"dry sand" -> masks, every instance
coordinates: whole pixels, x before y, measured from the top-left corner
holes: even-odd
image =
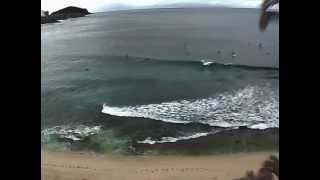
[[[267,159],[273,152],[267,152],[243,153],[205,156],[116,156],[74,152],[61,153],[43,151],[41,154],[42,158],[41,163],[42,180],[130,180],[215,180],[230,180],[243,176],[247,170],[255,170],[259,169],[263,161]]]

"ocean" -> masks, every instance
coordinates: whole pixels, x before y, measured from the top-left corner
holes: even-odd
[[[41,142],[43,148],[55,150],[92,150],[102,152],[128,152],[138,144],[153,146],[159,144],[172,144],[190,140],[194,142],[207,136],[214,136],[222,132],[232,131],[243,128],[260,132],[270,129],[279,129],[279,42],[278,21],[271,22],[266,31],[261,32],[258,27],[260,13],[259,9],[211,8],[194,8],[192,9],[159,9],[137,10],[97,13],[85,17],[69,19],[58,23],[41,25]]]

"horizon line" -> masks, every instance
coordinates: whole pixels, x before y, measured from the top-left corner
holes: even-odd
[[[115,9],[111,9],[101,10],[91,11],[91,13],[98,13],[111,12],[124,11],[141,10],[145,10],[162,9],[199,9],[203,8],[204,9],[208,9],[213,8],[211,9],[218,8],[235,9],[258,9],[261,7],[250,7],[232,6],[225,6],[221,5],[217,6],[203,6],[199,5],[201,6],[193,6],[187,7],[189,6],[183,7],[141,7],[137,8],[133,7],[134,8]],[[60,9],[53,11],[52,12],[58,11],[67,7],[78,7],[76,6],[71,5]],[[47,10],[41,9],[41,11],[49,11]],[[79,7],[77,8],[82,8],[87,9],[84,7]]]

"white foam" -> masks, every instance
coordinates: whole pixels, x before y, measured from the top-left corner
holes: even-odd
[[[199,61],[202,62],[203,67],[204,66],[208,66],[216,62],[213,60],[207,59],[203,59]]]
[[[228,66],[234,65],[234,64],[230,62],[228,63],[219,63],[214,60],[208,59],[203,59],[199,61],[201,62],[203,66],[209,66],[213,64],[218,64]]]
[[[272,124],[263,123],[259,123],[261,124],[256,124],[249,126],[249,128],[254,129],[265,129],[273,127],[279,127],[275,124],[270,123]]]
[[[278,92],[267,86],[263,87],[255,86],[249,86],[232,93],[224,93],[214,97],[210,97],[196,100],[185,100],[166,102],[155,104],[140,105],[136,106],[114,107],[104,104],[102,111],[104,113],[116,116],[136,117],[140,117],[174,123],[187,123],[196,122],[211,125],[209,126],[232,127],[246,126],[255,129],[261,129],[279,126],[279,109]]]
[[[155,116],[152,116],[151,112],[149,113],[145,111],[147,111],[147,109],[135,109],[138,108],[133,106],[121,107],[114,107],[108,106],[105,104],[103,104],[103,107],[102,112],[106,114],[118,116],[123,117],[141,117],[146,118],[146,117],[150,118],[155,119],[157,120],[156,113]],[[162,119],[167,122],[176,123],[190,123],[187,121],[172,119],[169,117],[165,119]],[[166,107],[164,110],[160,110],[159,114],[161,111],[165,111]],[[148,105],[150,106],[154,105],[152,104]],[[155,106],[158,104],[154,104]]]
[[[149,137],[142,141],[137,141],[138,143],[147,144],[165,143],[169,143],[176,142],[182,140],[194,139],[197,138],[209,135],[210,134],[212,133],[209,132],[207,133],[197,133],[189,136],[173,137],[162,137],[161,140],[153,140]]]
[[[101,127],[102,126],[94,126],[92,127],[81,125],[77,126],[56,126],[42,130],[41,134],[46,137],[48,137],[52,135],[55,135],[61,138],[69,139],[74,141],[78,141],[83,139],[88,136],[96,134],[100,131]]]

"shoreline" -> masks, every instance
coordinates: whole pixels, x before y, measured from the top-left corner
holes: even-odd
[[[92,151],[101,154],[137,155],[187,155],[185,156],[192,155],[201,156],[218,154],[225,154],[245,152],[277,151],[279,147],[279,128],[272,128],[261,130],[257,130],[245,128],[240,128],[238,129],[228,130],[192,139],[180,140],[176,142],[170,142],[150,144],[146,143],[138,143],[138,139],[125,140],[120,137],[116,137],[112,132],[104,131],[101,132],[96,135],[90,136],[80,141],[75,141],[67,143],[64,141],[57,142],[53,140],[53,144],[43,144],[42,150],[48,151],[63,152],[67,151],[75,152]],[[168,127],[168,125],[162,127],[160,121],[154,125],[156,125],[160,128]],[[145,123],[146,129],[149,123]],[[171,128],[175,128],[172,124]]]
[[[43,179],[58,179],[62,180],[66,179],[97,180],[108,178],[109,180],[124,179],[136,180],[145,179],[170,180],[177,180],[182,179],[186,180],[191,179],[216,180],[221,179],[230,179],[239,178],[245,175],[246,171],[259,169],[263,161],[267,159],[271,155],[277,153],[271,151],[214,155],[198,156],[186,156],[172,155],[166,156],[162,155],[158,156],[147,155],[141,156],[123,156],[107,155],[85,152],[55,152],[41,151],[41,170]]]
[[[181,154],[188,155],[200,155],[228,154],[246,152],[250,152],[271,151],[279,149],[279,128],[270,128],[262,130],[245,128],[239,128],[237,129],[227,130],[201,137],[192,139],[182,140],[172,143],[171,142],[152,144],[148,144],[136,143],[132,145],[138,150],[136,151],[149,152],[147,151],[157,152],[161,155],[177,155]]]

